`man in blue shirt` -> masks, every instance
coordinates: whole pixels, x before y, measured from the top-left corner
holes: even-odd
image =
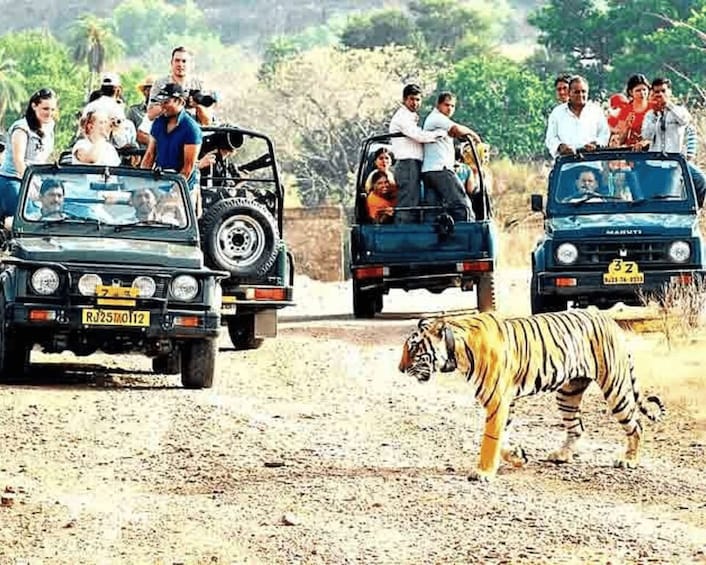
[[[445,205],[449,209],[449,213],[456,221],[466,221],[474,219],[470,202],[463,186],[455,173],[455,161],[454,138],[469,136],[476,142],[480,142],[480,137],[468,127],[455,123],[451,119],[455,109],[456,101],[455,96],[449,92],[441,92],[438,97],[436,107],[425,120],[424,127],[426,131],[442,130],[447,133],[435,141],[424,145],[424,157],[421,170],[425,189],[425,199],[430,205]]]
[[[181,85],[174,83],[168,83],[157,94],[154,100],[161,105],[161,114],[154,121],[151,128],[149,142],[141,163],[141,168],[151,168],[155,166],[165,169],[175,170],[184,176],[189,187],[197,216],[201,215],[198,177],[197,158],[202,141],[202,134],[200,126],[185,110],[185,106],[188,93]]]

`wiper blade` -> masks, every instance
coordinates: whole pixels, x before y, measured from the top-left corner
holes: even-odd
[[[65,214],[61,217],[55,218],[39,218],[44,229],[57,224],[68,223],[73,223],[95,225],[99,230],[103,224],[102,221],[96,218],[91,218],[79,216],[75,216],[71,214]]]
[[[114,232],[118,232],[141,227],[163,227],[171,229],[178,229],[179,226],[173,223],[169,222],[164,222],[156,220],[143,220],[129,223],[116,225],[114,228]]]
[[[570,204],[576,205],[587,202],[592,199],[600,199],[604,201],[624,201],[622,197],[614,195],[604,194],[597,192],[590,191],[592,192],[585,192],[578,196],[574,199],[569,200]]]

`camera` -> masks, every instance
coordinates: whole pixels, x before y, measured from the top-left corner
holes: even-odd
[[[217,102],[217,98],[215,94],[206,94],[199,90],[193,89],[189,91],[189,95],[193,101],[197,104],[205,107],[209,107]]]

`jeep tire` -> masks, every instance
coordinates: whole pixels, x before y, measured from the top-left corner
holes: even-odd
[[[476,286],[478,306],[479,312],[490,312],[496,310],[495,281],[494,274],[492,272],[481,276]]]
[[[217,341],[214,339],[203,339],[184,342],[181,347],[181,379],[183,387],[189,389],[194,389],[211,388],[213,383],[217,350]]]
[[[21,381],[29,364],[31,347],[18,337],[8,335],[5,320],[5,307],[4,304],[0,306],[0,382],[10,382]]]
[[[238,350],[250,350],[257,349],[264,343],[264,338],[256,338],[255,333],[254,322],[255,318],[254,314],[249,314],[240,316],[232,317],[227,320],[228,333],[234,348]]]
[[[206,211],[201,221],[202,242],[207,263],[210,267],[229,271],[235,277],[257,276],[266,273],[276,261],[279,248],[279,239],[276,221],[265,206],[257,202],[243,198],[227,198],[216,202]]]

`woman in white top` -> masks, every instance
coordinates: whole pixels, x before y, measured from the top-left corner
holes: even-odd
[[[88,164],[118,166],[122,162],[116,150],[109,140],[111,122],[108,114],[102,111],[89,111],[81,120],[81,130],[83,135],[74,145],[71,152],[72,164]]]
[[[8,130],[6,147],[3,162],[0,168],[0,216],[13,216],[18,204],[18,198],[21,179],[28,165],[49,162],[54,148],[54,116],[57,106],[57,98],[55,93],[50,89],[43,88],[35,92],[30,98],[23,118],[13,123]]]

